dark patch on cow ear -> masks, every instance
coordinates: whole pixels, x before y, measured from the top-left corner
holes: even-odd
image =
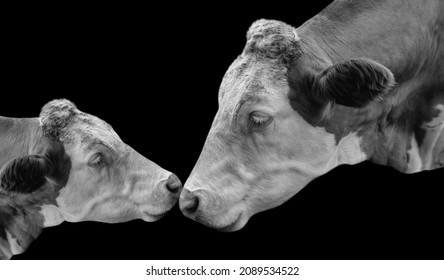
[[[59,100],[54,100],[46,104],[42,109],[40,115],[40,119],[43,131],[45,135],[51,136],[57,139],[60,135],[62,130],[69,124],[78,112],[77,108],[71,101],[64,99],[57,99]]]
[[[392,72],[384,66],[374,61],[367,59],[354,59],[341,62],[329,67],[321,72],[316,78],[313,84],[313,95],[318,101],[329,102],[351,107],[360,108],[365,106],[377,97],[381,98],[391,90],[395,86],[395,81]]]
[[[8,164],[1,173],[0,182],[0,190],[9,193],[30,193],[36,190],[46,182],[46,176],[52,173],[53,167],[51,160],[44,156],[36,155],[32,155],[15,159]]]

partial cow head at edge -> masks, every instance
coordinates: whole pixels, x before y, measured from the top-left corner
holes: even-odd
[[[0,137],[2,141],[0,165],[1,186],[0,191],[0,254],[3,257],[23,252],[32,240],[38,236],[42,228],[59,224],[64,221],[74,222],[91,221],[114,223],[138,219],[150,222],[160,219],[177,203],[182,186],[180,181],[175,175],[142,156],[123,142],[110,125],[95,116],[82,112],[69,100],[54,100],[44,106],[39,118],[23,119],[0,118]]]
[[[147,221],[154,221],[166,213],[174,204],[177,199],[180,183],[175,175],[161,168],[151,161],[143,157],[122,141],[109,124],[93,116],[79,111],[71,103],[63,101],[54,101],[43,107],[40,119],[44,134],[59,139],[71,161],[71,174],[76,176],[69,176],[67,184],[61,191],[58,202],[64,218],[69,221],[92,220],[107,222],[119,222],[136,218],[141,218]],[[88,201],[85,197],[94,198]]]

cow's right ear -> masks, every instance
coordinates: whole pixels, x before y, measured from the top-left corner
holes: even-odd
[[[394,76],[390,70],[381,64],[371,60],[362,58],[363,59],[353,59],[344,61],[329,67],[321,72],[315,79],[313,83],[313,92],[315,99],[324,103],[329,102],[355,108],[362,108],[377,97],[381,98],[393,88],[395,84]]]
[[[50,159],[45,156],[36,155],[32,155],[15,159],[5,166],[3,170],[0,174],[0,189],[5,192],[10,193],[30,193],[34,191],[44,184],[46,180],[46,176],[52,173],[53,165]]]

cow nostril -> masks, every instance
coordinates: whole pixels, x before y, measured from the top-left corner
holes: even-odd
[[[195,212],[196,212],[197,208],[199,208],[199,197],[196,196],[191,199],[191,203],[189,204],[187,208],[187,212],[191,214]]]
[[[187,212],[187,213],[191,214],[195,213],[199,206],[199,198],[197,196],[193,196],[188,202],[183,209],[183,211]]]
[[[184,193],[185,192],[183,197],[181,197],[180,204],[181,211],[187,214],[192,214],[196,212],[199,206],[200,201],[198,196],[193,194],[187,190],[184,190]]]
[[[168,179],[166,183],[166,189],[172,193],[178,193],[181,191],[182,187],[182,185],[179,179],[176,175],[172,174],[171,174]]]
[[[176,184],[172,184],[168,183],[167,182],[166,187],[168,190],[169,191],[172,193],[178,193],[180,189],[180,185]]]

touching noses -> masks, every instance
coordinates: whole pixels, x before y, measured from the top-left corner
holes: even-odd
[[[200,190],[190,191],[184,188],[180,196],[179,205],[181,210],[187,217],[191,218],[195,218],[203,207],[207,206],[215,209],[218,206],[213,202],[209,205],[203,205],[210,203],[204,197],[208,198],[208,193],[204,190]]]
[[[158,187],[161,189],[165,189],[169,192],[176,195],[179,195],[182,189],[182,184],[178,177],[174,174],[171,173],[167,180],[161,180],[163,181],[159,182]]]
[[[199,197],[193,194],[193,193],[186,189],[184,189],[180,197],[179,203],[181,211],[185,214],[189,216],[193,215],[196,212],[199,205]]]

